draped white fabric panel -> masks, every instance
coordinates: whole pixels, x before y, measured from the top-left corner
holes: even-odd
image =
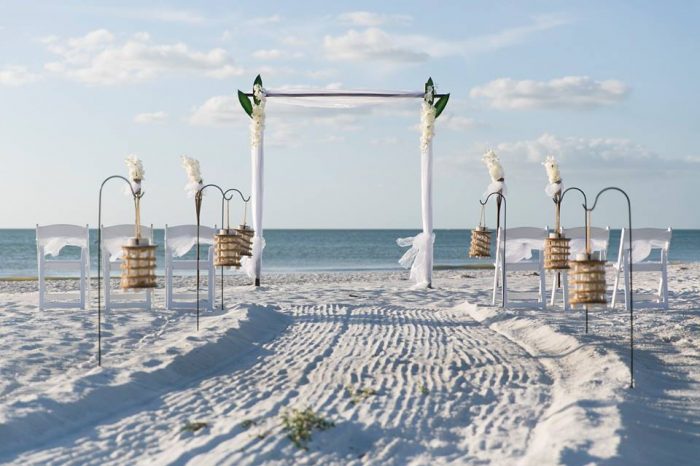
[[[403,267],[411,269],[410,276],[417,287],[426,287],[431,285],[432,281],[433,255],[433,245],[435,237],[433,232],[432,211],[432,140],[421,153],[421,198],[422,232],[414,237],[402,238],[397,239],[397,245],[404,247],[411,247],[402,257],[399,262]]]
[[[263,198],[264,188],[263,184],[264,170],[264,134],[262,134],[259,146],[251,148],[251,191],[252,225],[254,232],[252,251],[252,257],[243,257],[241,262],[243,270],[249,278],[259,279],[261,274],[262,260],[262,253],[265,246],[265,242],[263,236]]]
[[[196,225],[188,226],[173,227],[169,230],[167,240],[167,247],[172,251],[173,257],[181,257],[188,253],[197,243]],[[212,245],[214,242],[214,235],[216,231],[213,227],[200,226],[200,237],[199,239],[200,245]]]
[[[67,246],[74,246],[83,248],[87,247],[87,240],[85,232],[85,228],[75,227],[79,229],[72,234],[50,237],[42,237],[38,238],[38,243],[40,247],[43,247],[44,255],[58,256],[63,248]]]

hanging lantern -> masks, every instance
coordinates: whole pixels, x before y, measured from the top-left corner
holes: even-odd
[[[254,230],[248,226],[242,223],[236,230],[240,256],[252,257],[252,241],[254,233]]]
[[[603,304],[607,303],[606,296],[605,261],[594,259],[591,254],[579,254],[576,260],[570,262],[571,267],[570,278],[570,304],[575,305],[582,305]]]
[[[122,246],[123,256],[123,260],[121,266],[122,271],[120,285],[121,289],[133,289],[156,288],[156,245],[150,245],[148,239],[144,238],[130,238],[129,244]]]
[[[569,245],[570,239],[563,237],[560,233],[553,232],[545,239],[544,260],[544,268],[550,270],[569,269],[569,255],[570,249]]]
[[[235,230],[226,228],[219,230],[219,233],[215,235],[214,241],[215,257],[214,266],[231,267],[240,267],[239,241],[238,236]]]
[[[131,157],[126,161],[130,168],[131,187],[135,210],[135,236],[129,239],[128,243],[122,246],[122,257],[120,287],[124,289],[147,289],[156,287],[156,245],[151,245],[148,238],[141,238],[140,201],[144,194],[141,190],[143,168],[140,161],[135,157]]]
[[[491,232],[485,227],[485,205],[482,204],[481,209],[479,225],[471,231],[471,237],[470,246],[468,254],[469,258],[486,258],[491,256]]]
[[[491,256],[491,233],[485,226],[480,226],[471,231],[471,241],[469,251],[469,257],[474,258],[486,258]]]

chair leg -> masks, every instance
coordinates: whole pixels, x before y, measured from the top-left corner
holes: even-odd
[[[495,266],[494,278],[492,296],[492,305],[496,306],[496,297],[498,286],[498,278],[500,273],[500,269],[499,266]]]
[[[542,310],[546,310],[547,306],[546,291],[546,274],[543,268],[541,268],[540,271],[540,299],[542,306]]]
[[[623,275],[624,279],[625,310],[629,310],[630,306],[630,298],[632,292],[633,294],[633,290],[631,290],[629,280],[630,282],[629,269],[625,268]]]
[[[616,305],[618,291],[619,289],[619,283],[621,268],[621,266],[616,269],[616,275],[613,286],[611,304],[611,309],[614,309]]]
[[[556,301],[557,283],[557,272],[554,272],[552,282],[552,289],[551,293],[550,306],[554,306]]]
[[[664,310],[668,310],[669,306],[669,300],[668,279],[668,275],[666,266],[664,265],[662,272],[662,302]]]
[[[215,288],[214,284],[215,280],[215,271],[213,267],[210,267],[208,275],[207,287],[208,295],[208,310],[213,312],[215,305]]]

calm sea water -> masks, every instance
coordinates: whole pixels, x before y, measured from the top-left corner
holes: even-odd
[[[396,238],[416,235],[417,230],[265,230],[266,245],[264,253],[264,271],[331,271],[354,270],[388,270],[401,268],[397,262],[406,250],[395,245]],[[0,276],[28,277],[37,276],[35,233],[34,229],[0,229]],[[436,230],[435,253],[435,266],[454,266],[479,263],[466,257],[469,241],[469,230]],[[670,261],[700,262],[700,230],[674,230],[670,253]],[[612,230],[608,259],[615,260],[619,244],[619,230]],[[161,274],[163,263],[163,230],[155,230],[155,241],[159,246],[158,264]],[[96,275],[96,233],[92,231],[91,258]],[[75,258],[78,253],[77,248],[65,247],[60,257]],[[187,256],[194,258],[194,249]]]

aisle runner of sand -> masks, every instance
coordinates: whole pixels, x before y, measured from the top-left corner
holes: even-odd
[[[151,459],[179,463],[195,458],[194,462],[219,460],[231,464],[289,459],[290,454],[318,462],[361,460],[368,462],[401,464],[411,459],[503,460],[524,455],[529,434],[548,403],[550,380],[541,365],[518,346],[468,317],[430,309],[337,305],[290,308],[292,323],[279,338],[263,345],[251,367],[204,380],[195,387],[169,393],[134,414],[118,417],[76,436],[71,445],[64,444],[18,458],[23,463],[79,464]],[[336,427],[314,435],[311,451],[303,452],[292,445],[280,427],[280,413],[289,407],[311,407],[336,423]],[[178,431],[189,420],[205,420],[212,425],[205,432],[195,435]],[[354,405],[347,389],[370,388],[377,392]],[[242,425],[245,419],[255,423],[246,430]]]

